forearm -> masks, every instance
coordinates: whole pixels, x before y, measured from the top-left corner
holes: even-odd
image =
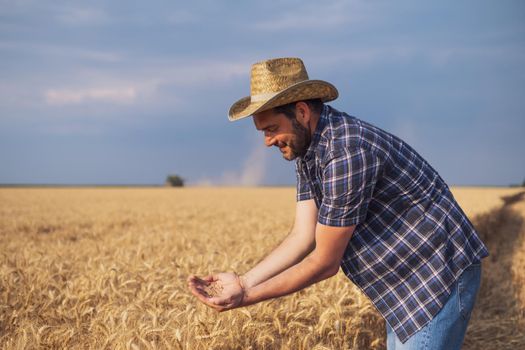
[[[245,306],[257,303],[266,300],[282,296],[296,292],[313,284],[330,277],[336,274],[339,268],[338,265],[324,263],[317,259],[314,251],[308,257],[277,275],[257,285],[250,287],[245,286],[245,293],[242,305]]]
[[[261,301],[286,295],[300,290],[310,285],[335,275],[339,269],[342,257],[355,228],[355,226],[343,227],[332,227],[318,224],[315,233],[315,240],[316,244],[315,248],[305,259],[270,279],[255,286],[251,287],[244,286],[244,295],[242,301],[242,305],[250,305]]]
[[[302,235],[292,230],[290,234],[269,254],[260,262],[250,270],[244,274],[241,278],[245,288],[251,288],[267,280],[299,262],[313,250],[315,246],[315,242],[312,236]]]

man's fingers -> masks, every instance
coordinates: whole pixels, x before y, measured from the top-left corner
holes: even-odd
[[[202,280],[208,283],[209,283],[213,282],[217,280],[216,276],[212,275],[208,275],[204,277],[203,276]]]
[[[191,291],[196,293],[203,294],[205,293],[205,291],[202,286],[195,284],[189,284],[189,287]]]
[[[206,292],[197,288],[190,288],[190,290],[194,296],[195,296],[202,302],[206,304],[211,304],[209,301],[208,295],[204,293],[206,293]]]
[[[216,296],[212,297],[208,292],[207,288],[215,282],[220,281],[217,275],[208,275],[201,278],[195,275],[189,275],[187,279],[188,286],[191,292],[199,301],[212,308],[219,312],[228,311],[233,305],[229,297],[227,298],[223,296]]]
[[[212,297],[208,299],[210,303],[220,306],[226,306],[230,304],[231,302],[230,298],[218,297]]]
[[[197,283],[200,279],[195,275],[190,275],[189,277],[188,275],[187,282],[190,283]]]
[[[220,304],[213,303],[211,300],[213,298],[209,298],[202,294],[196,289],[194,288],[190,288],[192,294],[201,302],[209,307],[213,308],[214,309],[219,312],[222,312],[228,310],[231,305],[227,304],[220,305]]]
[[[192,289],[190,289],[193,295],[200,301],[206,305],[218,311],[224,311],[224,307],[223,306],[212,303],[208,297],[203,294],[202,294],[196,289],[190,288]]]
[[[199,277],[194,275],[190,275],[187,280],[188,284],[188,286],[207,286],[211,283],[210,282],[204,279],[199,278]]]
[[[190,285],[190,289],[194,289],[197,292],[207,297],[209,297],[210,296],[207,289],[206,290],[206,286],[198,285]]]
[[[190,290],[194,296],[195,296],[202,302],[208,305],[212,306],[216,306],[215,304],[210,301],[210,296],[207,291],[197,286],[190,286]]]
[[[208,283],[207,281],[196,276],[195,277],[193,280],[195,282],[200,284],[207,285]]]

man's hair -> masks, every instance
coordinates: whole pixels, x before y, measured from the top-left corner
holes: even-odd
[[[324,104],[321,99],[308,99],[310,100],[297,101],[284,105],[273,108],[274,113],[277,114],[283,113],[287,118],[294,120],[297,117],[295,116],[296,106],[295,108],[297,102],[305,102],[314,113],[319,114],[321,113],[323,108]]]

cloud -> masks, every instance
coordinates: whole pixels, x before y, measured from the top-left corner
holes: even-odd
[[[61,9],[58,14],[56,18],[61,22],[70,25],[94,25],[106,23],[109,21],[109,16],[104,11],[99,8],[95,9],[91,8],[79,8],[69,7],[71,8]]]
[[[180,10],[175,12],[174,12],[167,15],[167,22],[174,25],[179,25],[197,22],[199,19],[195,14],[188,11],[184,11]]]
[[[141,71],[125,71],[121,74],[110,75],[103,70],[93,69],[80,70],[76,72],[78,81],[68,81],[68,85],[76,83],[76,87],[48,87],[44,89],[44,99],[48,105],[73,105],[87,103],[107,102],[119,104],[128,104],[134,102],[154,102],[158,104],[175,103],[180,104],[180,100],[170,92],[169,98],[163,95],[162,89],[169,87],[174,91],[187,92],[189,87],[195,87],[210,86],[210,84],[220,84],[240,76],[247,76],[249,65],[237,62],[203,61],[188,62],[169,62],[149,61]]]
[[[425,48],[425,51],[430,62],[437,65],[445,65],[456,60],[469,60],[474,62],[483,59],[487,59],[511,62],[522,62],[525,58],[525,51],[521,45],[511,45],[503,43],[489,46],[459,46],[436,47]]]
[[[334,0],[323,2],[321,7],[318,2],[310,3],[299,3],[287,10],[280,11],[278,16],[256,22],[253,27],[258,30],[263,31],[303,30],[328,31],[332,31],[335,27],[339,28],[350,23],[357,23],[371,25],[381,20],[384,9],[384,5],[376,3],[372,4],[353,1]]]
[[[79,104],[87,102],[98,101],[117,103],[129,103],[134,101],[137,96],[136,88],[127,86],[129,87],[116,87],[110,88],[106,87],[86,89],[51,89],[46,91],[45,96],[46,102],[51,105],[62,105]]]
[[[254,28],[263,31],[277,31],[301,29],[327,29],[344,24],[349,19],[345,16],[336,12],[331,15],[328,21],[324,22],[316,20],[315,13],[306,13],[299,15],[292,13],[287,13],[276,19],[268,20],[264,20],[254,24]],[[304,23],[308,23],[307,27]]]
[[[410,119],[405,118],[403,119],[399,119],[395,120],[394,124],[391,129],[391,132],[413,146],[420,143],[420,137],[419,139],[420,132],[416,123],[416,122]]]
[[[193,85],[208,84],[212,82],[222,82],[230,80],[240,76],[248,76],[251,63],[245,62],[210,60],[201,60],[193,59],[190,61],[149,61],[149,65],[156,69],[148,74],[157,77],[159,82],[170,83],[185,85]]]
[[[262,143],[258,142],[251,151],[247,158],[244,162],[242,168],[239,172],[225,172],[221,180],[221,184],[226,185],[256,186],[262,184],[266,173],[267,149]]]
[[[262,143],[258,142],[256,146],[252,150],[248,157],[243,164],[242,170],[238,173],[226,173],[223,177],[223,183],[227,184],[247,186],[253,186],[260,185],[264,179],[266,171],[266,149]]]
[[[190,86],[200,87],[204,84],[208,85],[213,83],[218,84],[233,79],[238,76],[247,74],[248,65],[229,62],[209,62],[204,61],[178,64],[162,62],[155,64],[151,62],[141,71],[125,72],[125,76],[120,74],[109,75],[102,70],[94,70],[90,69],[76,72],[78,79],[75,87],[49,87],[44,89],[44,99],[48,105],[74,105],[88,103],[104,103],[127,104],[140,101],[144,102],[167,103],[180,102],[178,98],[170,94],[169,98],[163,95],[162,88],[169,87],[175,90],[187,91]],[[75,82],[69,81],[68,85]]]
[[[41,131],[43,134],[58,135],[69,135],[73,134],[78,135],[86,135],[90,136],[95,135],[101,135],[103,130],[98,125],[91,123],[81,123],[71,122],[66,124],[47,124],[43,127]]]
[[[257,142],[253,147],[250,153],[243,163],[242,168],[238,171],[225,171],[222,175],[222,177],[217,180],[213,180],[209,178],[202,178],[194,183],[194,185],[201,186],[226,185],[227,186],[256,186],[261,185],[264,181],[266,173],[267,161],[267,149],[261,142]]]
[[[30,54],[33,58],[37,55],[59,57],[59,58],[63,57],[69,60],[75,60],[79,59],[84,60],[93,61],[97,63],[114,63],[122,60],[122,56],[115,52],[81,48],[82,47],[59,45],[55,45],[46,43],[42,43],[22,41],[17,42],[11,41],[0,41],[0,50],[4,50],[19,55],[26,55]]]
[[[469,46],[458,47],[456,46],[440,46],[411,42],[395,45],[389,44],[361,46],[356,46],[351,50],[346,51],[342,50],[329,55],[320,54],[310,55],[307,63],[321,67],[338,66],[347,66],[352,68],[377,66],[385,63],[412,62],[415,60],[423,60],[427,63],[434,66],[442,66],[455,62],[460,62],[464,61],[477,62],[481,60],[492,60],[512,63],[517,62],[521,62],[525,57],[525,50],[515,45],[511,45]]]

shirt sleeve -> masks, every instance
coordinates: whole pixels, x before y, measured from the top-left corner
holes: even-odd
[[[366,217],[369,204],[377,181],[381,166],[380,159],[370,151],[360,148],[352,150],[343,149],[335,153],[330,153],[324,167],[322,184],[323,198],[319,211],[318,220],[321,224],[342,227],[356,225],[364,221]]]
[[[311,199],[313,198],[313,194],[310,186],[309,181],[306,177],[303,170],[299,159],[295,162],[296,172],[297,187],[296,200],[301,201]]]

